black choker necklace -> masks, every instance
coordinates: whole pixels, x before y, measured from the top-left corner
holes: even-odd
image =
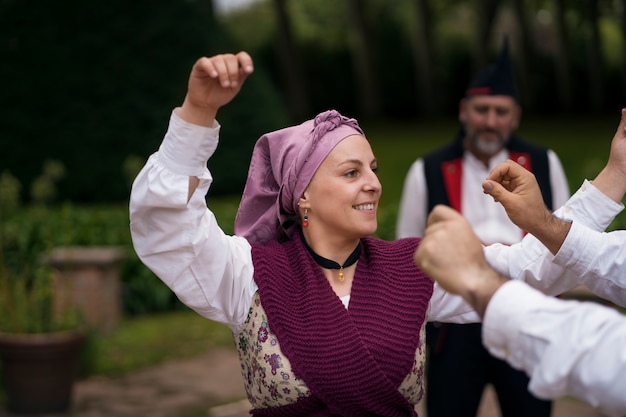
[[[357,246],[342,265],[334,261],[321,256],[314,252],[312,248],[308,244],[305,239],[303,235],[301,235],[302,239],[304,245],[308,251],[312,256],[318,265],[324,268],[329,269],[339,269],[339,281],[344,282],[344,274],[343,269],[352,265],[360,258],[361,250],[362,245],[360,240]]]

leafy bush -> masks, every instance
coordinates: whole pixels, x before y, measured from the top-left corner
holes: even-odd
[[[51,230],[49,226],[45,202],[55,196],[55,184],[64,174],[63,165],[51,160],[45,165],[43,174],[34,181],[31,187],[31,194],[35,202],[29,216],[25,217],[20,209],[19,191],[22,185],[6,170],[0,177],[0,331],[11,333],[43,333],[74,328],[81,323],[79,314],[73,309],[58,310],[54,303],[54,283],[53,272],[50,267],[43,263],[41,257],[52,247]]]
[[[140,261],[133,248],[130,234],[128,206],[119,204],[103,205],[79,205],[67,203],[59,205],[47,207],[44,218],[39,207],[33,205],[22,208],[11,223],[14,230],[19,232],[20,245],[33,244],[32,253],[39,253],[47,248],[63,246],[118,246],[126,249],[126,257],[121,265],[122,303],[124,315],[134,315],[184,309],[182,304],[167,286]],[[211,197],[211,206],[224,230],[228,233],[232,233],[234,218],[239,201],[238,197]],[[45,237],[40,228],[37,239],[27,239],[28,235],[22,232],[45,222]]]
[[[171,291],[148,269],[141,262],[134,251],[130,235],[128,206],[124,205],[92,205],[84,206],[68,203],[49,209],[49,228],[53,231],[52,246],[118,246],[126,249],[126,256],[121,265],[120,270],[122,290],[122,304],[124,313],[131,315],[170,310],[180,308],[181,305]],[[35,214],[32,208],[23,214],[28,217]]]

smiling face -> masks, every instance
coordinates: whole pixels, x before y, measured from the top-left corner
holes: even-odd
[[[320,165],[300,200],[300,212],[304,213],[304,208],[308,208],[309,223],[308,232],[320,236],[336,236],[349,239],[359,238],[373,234],[377,228],[376,212],[381,194],[382,188],[376,173],[377,169],[377,163],[369,143],[363,136],[355,135],[346,138],[339,142]]]
[[[518,127],[521,115],[521,109],[512,97],[504,95],[478,95],[461,100],[459,112],[459,120],[464,127],[466,135],[464,144],[467,149],[484,162],[504,148],[514,130]]]

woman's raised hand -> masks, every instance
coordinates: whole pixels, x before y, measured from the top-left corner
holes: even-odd
[[[210,57],[205,57],[198,59],[192,68],[188,82],[188,90],[183,105],[178,111],[179,116],[188,122],[205,126],[211,126],[220,107],[230,102],[239,92],[246,79],[254,70],[252,58],[244,51],[234,54],[221,54]]]

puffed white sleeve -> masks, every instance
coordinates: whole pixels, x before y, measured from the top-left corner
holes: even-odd
[[[427,313],[427,321],[453,323],[459,324],[476,323],[481,321],[480,317],[476,312],[471,305],[466,302],[461,296],[447,292],[436,282],[435,282]]]
[[[546,296],[520,282],[510,281],[505,284],[495,293],[487,307],[483,323],[483,343],[494,356],[505,360],[514,367],[525,371],[530,377],[529,390],[540,398],[551,399],[567,396],[574,396],[587,402],[608,416],[624,416],[626,412],[626,338],[626,317],[615,310],[590,302],[566,301]]]
[[[568,273],[578,277],[578,281],[588,287],[593,293],[614,303],[626,307],[626,230],[617,230],[610,232],[597,232],[586,227],[578,222],[574,222],[561,248],[554,258],[554,263],[565,269]]]
[[[558,295],[583,283],[577,271],[567,268],[561,263],[555,262],[555,256],[533,235],[528,234],[518,243],[511,245],[493,244],[485,247],[485,255],[490,265],[500,273],[513,279],[527,282],[530,286],[550,295]],[[623,208],[622,204],[616,203],[592,185],[589,181],[585,180],[582,185],[566,204],[555,212],[556,216],[582,225],[596,231],[603,231]],[[574,257],[585,256],[572,249],[569,253]]]
[[[245,321],[256,287],[253,278],[253,269],[250,244],[244,238],[226,235],[218,225],[214,215],[206,206],[205,196],[213,179],[207,168],[207,161],[217,147],[220,126],[217,122],[210,128],[189,124],[178,117],[175,110],[171,116],[168,130],[158,151],[151,156],[133,183],[129,203],[131,236],[135,250],[142,262],[167,284],[182,302],[203,316],[225,324],[236,332]],[[188,202],[189,179],[192,175],[201,181]]]

